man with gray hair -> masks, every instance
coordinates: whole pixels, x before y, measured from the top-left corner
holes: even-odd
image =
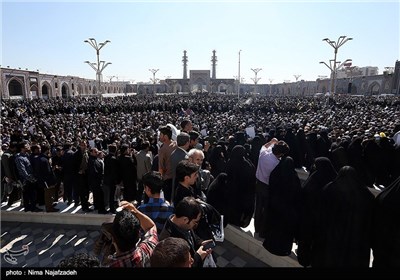
[[[213,179],[210,171],[209,170],[205,170],[201,169],[204,158],[204,154],[203,151],[195,148],[192,148],[188,153],[189,161],[198,165],[199,167],[199,175],[196,181],[196,183],[194,187],[195,194],[202,198],[205,201],[206,198],[204,193],[206,193],[209,185],[212,179]]]

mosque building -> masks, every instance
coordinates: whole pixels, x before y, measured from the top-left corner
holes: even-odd
[[[301,81],[264,84],[238,83],[238,79],[226,78],[217,78],[217,61],[216,50],[212,50],[211,63],[211,70],[188,70],[188,55],[185,49],[182,58],[183,66],[183,74],[181,78],[173,78],[145,83],[139,83],[133,84],[127,81],[101,81],[83,78],[71,75],[65,76],[43,73],[26,69],[13,69],[8,66],[0,68],[0,95],[2,99],[63,98],[71,98],[87,96],[127,95],[134,94],[187,93],[205,94],[210,93],[238,94],[254,93],[265,95],[305,96],[309,95],[322,94],[329,92],[331,82],[330,78],[320,78],[314,81]],[[395,61],[395,66],[379,75],[376,67],[359,68],[354,66],[338,74],[335,85],[336,93],[361,95],[400,94],[400,61]]]

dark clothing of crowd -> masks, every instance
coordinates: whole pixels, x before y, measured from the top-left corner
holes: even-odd
[[[56,186],[64,185],[64,201],[79,203],[87,210],[89,192],[93,192],[95,207],[100,213],[105,213],[107,204],[111,212],[115,212],[115,194],[118,185],[123,186],[123,200],[134,201],[142,197],[138,190],[135,151],[139,151],[142,142],[150,141],[153,169],[158,171],[158,128],[167,124],[177,125],[185,118],[190,118],[195,130],[207,132],[200,140],[201,145],[210,140],[211,147],[204,154],[214,180],[208,187],[206,200],[225,216],[225,224],[247,227],[253,215],[256,183],[255,172],[261,146],[274,138],[285,141],[291,149],[272,172],[270,179],[267,211],[264,220],[265,228],[260,229],[265,237],[264,247],[275,255],[289,255],[294,241],[299,245],[299,261],[303,266],[322,267],[368,267],[370,248],[374,253],[374,267],[398,267],[400,249],[396,247],[400,234],[397,226],[400,219],[398,190],[400,171],[400,146],[393,138],[400,130],[400,97],[375,97],[335,96],[328,103],[324,98],[284,96],[247,96],[239,102],[228,96],[208,94],[203,96],[158,96],[148,95],[99,99],[87,98],[39,100],[2,100],[1,142],[6,143],[28,141],[32,143],[49,145],[51,154],[30,160],[29,156],[13,152],[6,159],[17,162],[16,177],[24,185],[23,202],[27,210],[36,211],[37,191],[47,180]],[[84,160],[79,145],[84,140],[89,146],[105,152],[105,159],[89,156],[86,172],[80,169]],[[302,168],[310,172],[308,180],[302,185],[294,168]],[[107,151],[110,143],[125,151],[110,155]],[[22,174],[21,166],[26,166],[32,177]],[[50,170],[39,169],[49,158]],[[375,199],[371,192],[373,188],[381,191]],[[2,158],[2,171],[10,168]],[[250,128],[255,129],[251,137],[245,131]],[[10,200],[16,200],[15,195],[8,194]],[[56,154],[60,146],[64,155]],[[182,196],[177,188],[177,197]]]

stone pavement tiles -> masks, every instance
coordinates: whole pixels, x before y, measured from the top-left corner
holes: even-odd
[[[17,222],[1,222],[1,267],[5,268],[10,267],[14,268],[19,267],[29,268],[30,267],[56,267],[61,260],[76,253],[83,252],[92,253],[94,243],[100,234],[99,230],[100,226],[67,225],[53,224],[21,223]],[[216,255],[218,267],[268,267],[267,265],[242,250],[225,239],[223,243],[217,242],[217,246],[213,249]],[[10,250],[13,252],[20,251],[11,262],[6,250]],[[28,245],[28,250],[24,250],[23,245]]]

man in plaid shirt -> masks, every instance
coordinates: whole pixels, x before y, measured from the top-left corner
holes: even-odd
[[[117,213],[114,219],[110,232],[113,244],[115,246],[116,252],[112,257],[109,267],[145,267],[149,266],[149,259],[158,241],[157,229],[155,224],[149,217],[137,210],[133,204],[126,201],[122,201],[120,206],[124,209]],[[141,227],[145,234],[141,241],[139,241]]]
[[[151,171],[143,175],[142,180],[144,187],[144,192],[149,198],[148,202],[139,206],[138,210],[149,217],[156,223],[157,230],[159,234],[163,228],[166,221],[174,212],[174,208],[160,196],[160,192],[164,185],[164,182],[160,173],[155,171]]]

